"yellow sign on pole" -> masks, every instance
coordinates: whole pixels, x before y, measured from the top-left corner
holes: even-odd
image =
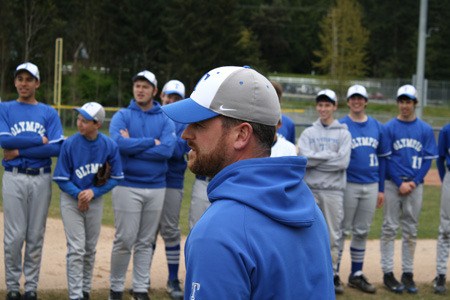
[[[63,40],[62,38],[58,38],[56,39],[55,48],[55,60],[54,81],[54,104],[57,108],[58,112],[58,114],[60,114],[61,104],[61,96],[62,74],[62,56],[63,44]]]

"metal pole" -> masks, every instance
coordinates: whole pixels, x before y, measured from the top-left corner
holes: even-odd
[[[60,114],[61,104],[61,95],[62,73],[62,59],[63,39],[61,38],[57,38],[55,44],[55,60],[54,81],[54,104],[57,106],[58,114]]]
[[[422,115],[425,95],[424,94],[424,82],[425,60],[426,40],[427,12],[428,0],[420,0],[420,15],[418,35],[417,65],[416,70],[416,78],[417,82],[416,86],[418,99],[417,112],[416,110],[417,117],[422,118]]]

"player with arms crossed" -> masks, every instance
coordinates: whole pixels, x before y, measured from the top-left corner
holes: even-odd
[[[450,124],[448,124],[443,127],[439,133],[438,146],[438,153],[437,166],[442,184],[441,188],[440,221],[439,232],[437,242],[436,269],[437,274],[434,280],[434,289],[437,294],[445,294],[447,290],[445,286],[446,282],[447,264],[449,255],[450,245],[450,172],[447,171],[450,170]]]
[[[55,109],[36,100],[35,95],[37,89],[40,85],[40,77],[38,67],[32,63],[28,62],[17,66],[15,73],[14,83],[18,93],[18,99],[1,103],[0,108],[0,144],[3,149],[4,157],[2,163],[4,167],[3,181],[4,243],[5,275],[8,300],[21,299],[20,288],[20,278],[23,272],[25,279],[25,294],[23,299],[31,300],[37,298],[37,291],[46,221],[51,197],[51,157],[58,156],[63,138],[63,129],[58,115]],[[24,256],[21,251],[25,243]]]
[[[185,250],[186,272],[185,299],[334,299],[333,275],[325,222],[311,192],[302,180],[306,165],[306,159],[298,156],[274,158],[269,158],[277,124],[280,118],[280,108],[276,93],[268,79],[250,68],[238,67],[220,67],[210,71],[203,76],[189,98],[163,107],[164,112],[175,121],[189,124],[182,136],[192,149],[189,153],[188,167],[196,174],[213,177],[208,187],[208,195],[211,205],[193,228],[186,242]]]
[[[433,159],[437,158],[437,148],[432,127],[415,116],[415,110],[417,103],[416,89],[411,85],[404,85],[399,88],[397,94],[397,103],[399,111],[399,115],[385,124],[385,130],[389,146],[392,153],[388,158],[385,188],[385,201],[383,209],[383,222],[380,242],[381,256],[381,266],[384,274],[383,281],[388,290],[397,293],[402,293],[405,287],[408,293],[417,293],[417,288],[413,279],[413,267],[417,236],[417,229],[423,198],[423,186],[424,178],[430,167]],[[399,225],[402,225],[402,270],[401,283],[397,281],[393,273],[394,243]]]
[[[76,109],[79,113],[77,120],[78,132],[64,141],[56,166],[53,179],[61,189],[60,202],[62,219],[67,242],[67,274],[69,299],[90,299],[90,294],[97,242],[100,234],[103,209],[103,199],[102,195],[110,191],[123,177],[121,162],[117,144],[107,136],[98,132],[104,121],[105,115],[104,109],[99,103],[90,102]],[[100,168],[105,168],[107,163],[110,167],[110,178],[105,178],[106,181],[101,183],[95,180]]]
[[[166,175],[168,167],[167,161],[172,156],[176,141],[175,124],[161,111],[161,105],[153,99],[157,93],[157,81],[155,76],[152,72],[145,70],[133,76],[133,93],[134,97],[127,108],[119,110],[112,118],[109,129],[111,138],[118,143],[125,178],[112,190],[112,198],[114,211],[116,232],[111,255],[110,294],[109,300],[120,300],[123,296],[126,274],[130,259],[133,254],[133,277],[132,288],[133,298],[137,300],[144,300],[149,299],[148,292],[150,285],[150,268],[166,190]]]
[[[349,108],[349,114],[338,121],[346,124],[352,136],[352,147],[349,165],[346,172],[347,176],[347,183],[344,192],[344,219],[342,223],[342,238],[340,242],[339,267],[346,238],[350,233],[352,237],[350,246],[351,264],[351,271],[348,281],[349,286],[368,293],[376,293],[376,288],[367,279],[362,272],[366,247],[367,238],[376,208],[381,206],[384,201],[385,158],[390,154],[390,150],[385,140],[382,124],[373,118],[366,115],[365,110],[368,100],[368,96],[365,87],[358,85],[353,85],[347,91],[347,104]]]
[[[325,89],[318,92],[316,99],[316,110],[319,116],[312,126],[305,129],[300,136],[298,140],[299,155],[305,156],[308,160],[306,171],[305,180],[312,192],[316,201],[323,213],[327,223],[329,235],[331,256],[333,263],[335,292],[339,294],[343,293],[343,286],[338,273],[338,265],[340,242],[342,234],[341,223],[343,219],[343,203],[344,191],[346,184],[346,169],[349,163],[351,150],[351,135],[347,128],[347,125],[339,123],[334,117],[334,114],[337,109],[337,98],[335,92],[329,89]]]

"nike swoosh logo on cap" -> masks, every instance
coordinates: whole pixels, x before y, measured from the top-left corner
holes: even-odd
[[[222,111],[236,111],[236,109],[222,107],[224,106],[222,105],[218,108]]]

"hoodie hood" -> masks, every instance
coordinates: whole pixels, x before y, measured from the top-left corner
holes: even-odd
[[[154,100],[152,100],[152,108],[146,111],[143,111],[145,113],[151,114],[162,113],[162,111],[160,103]],[[140,106],[137,104],[135,99],[132,99],[128,107],[129,109],[133,110],[142,111],[142,110]]]
[[[242,203],[264,214],[275,221],[285,225],[297,227],[307,227],[311,226],[315,219],[315,201],[312,193],[303,180],[306,166],[306,159],[303,157],[280,157],[278,158],[256,158],[239,161],[228,166],[218,173],[209,184],[207,191],[210,202],[229,200]]]
[[[342,123],[341,123],[336,119],[328,126],[325,127],[321,122],[319,117],[315,122],[313,122],[312,126],[317,127],[329,129],[331,130],[336,129],[347,129],[347,125]]]

